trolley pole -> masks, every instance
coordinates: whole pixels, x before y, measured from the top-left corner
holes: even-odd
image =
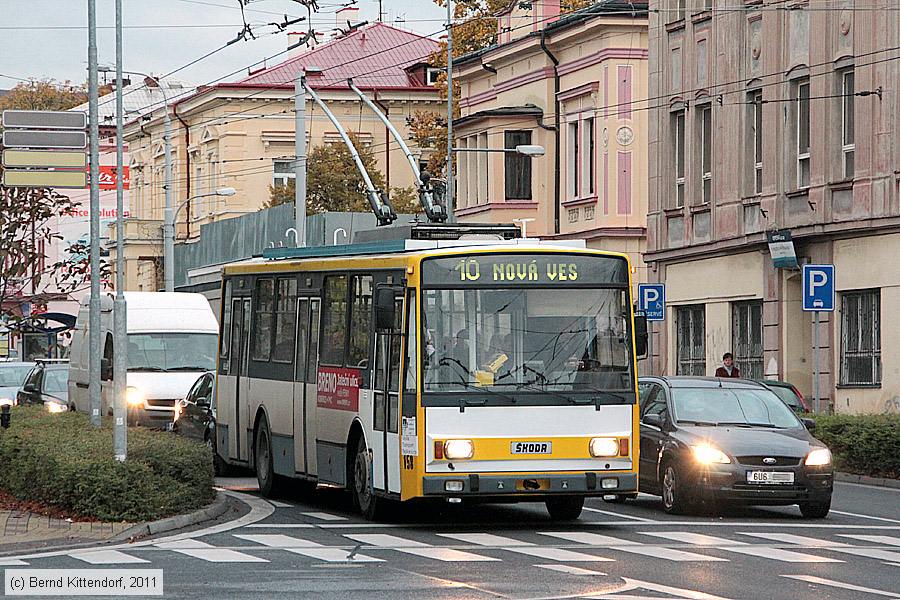
[[[100,283],[99,164],[98,77],[97,35],[96,16],[96,0],[88,0],[88,44],[89,90],[90,172],[90,289],[89,312],[89,351],[90,357],[89,380],[89,391],[91,415],[91,424],[97,428],[101,425],[101,357],[100,328],[101,324]]]
[[[114,391],[114,454],[117,461],[122,462],[127,459],[127,408],[125,396],[127,381],[127,328],[126,301],[124,296],[125,278],[123,177],[124,173],[123,142],[123,66],[122,0],[116,0],[115,6],[116,16],[116,161],[116,204],[117,208],[116,223],[116,293],[114,303],[114,362],[113,369]]]
[[[307,183],[307,149],[306,145],[305,72],[301,67],[295,81],[295,160],[294,164],[295,172],[295,213],[296,247],[306,247],[307,243],[306,225]]]
[[[446,198],[448,222],[455,222],[454,197],[453,156],[453,59],[452,0],[447,0],[447,157]]]

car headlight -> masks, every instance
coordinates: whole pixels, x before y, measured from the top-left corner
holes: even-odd
[[[0,406],[14,406],[17,404],[16,403],[15,399],[7,397],[0,397]]]
[[[173,422],[177,422],[181,416],[184,406],[182,401],[177,401],[174,406],[174,413]]]
[[[66,405],[54,402],[46,402],[45,406],[49,413],[60,413],[65,412],[69,409]]]
[[[607,457],[616,457],[619,453],[619,444],[617,438],[600,437],[591,439],[589,446],[591,456],[596,458]]]
[[[142,406],[145,400],[145,396],[143,392],[137,388],[129,385],[126,389],[126,401],[129,407],[135,407]]]
[[[805,465],[810,466],[824,466],[832,463],[832,454],[828,448],[815,448],[806,456]]]
[[[444,443],[444,454],[447,459],[452,460],[457,460],[470,459],[474,454],[474,443],[470,440],[463,440],[449,440]]]
[[[731,461],[729,457],[722,451],[708,444],[699,444],[701,445],[692,446],[692,449],[695,460],[700,463],[705,465],[712,464],[729,464]]]

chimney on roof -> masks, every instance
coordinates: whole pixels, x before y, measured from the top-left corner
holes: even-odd
[[[287,44],[289,51],[288,57],[292,58],[300,55],[315,47],[317,44],[321,43],[323,34],[315,31],[313,33],[314,37],[309,37],[305,31],[288,32]],[[304,44],[297,45],[300,41],[306,40]]]
[[[335,13],[336,17],[336,21],[335,25],[337,29],[347,31],[357,25],[359,20],[359,8],[354,6],[349,6],[339,10]]]
[[[533,32],[541,30],[548,25],[558,20],[561,10],[561,0],[512,0],[506,8],[497,14],[498,24],[498,43],[502,44],[510,42],[525,36]]]

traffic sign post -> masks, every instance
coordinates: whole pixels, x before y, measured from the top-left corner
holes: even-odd
[[[638,289],[638,309],[644,312],[648,321],[665,321],[665,284],[639,284]]]
[[[834,265],[811,265],[807,264],[802,267],[802,288],[803,298],[802,307],[805,312],[814,312],[814,337],[815,363],[814,378],[815,412],[820,414],[820,351],[819,332],[820,320],[819,316],[821,312],[835,312],[835,272]]]
[[[54,188],[83,189],[88,183],[85,168],[88,164],[86,153],[87,137],[85,130],[86,116],[83,112],[59,111],[28,111],[6,110],[0,116],[4,129],[1,139],[3,148],[2,157],[3,170],[2,184],[7,187],[26,188]]]

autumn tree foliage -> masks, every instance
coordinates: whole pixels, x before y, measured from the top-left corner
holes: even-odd
[[[307,160],[307,215],[328,212],[367,212],[371,210],[366,193],[365,185],[347,146],[342,143],[317,146],[310,151]],[[385,189],[385,177],[377,168],[375,154],[371,148],[361,144],[352,133],[351,138],[359,153],[361,160],[368,172],[376,189]],[[415,213],[420,211],[416,192],[411,188],[391,188],[389,198],[397,213]],[[295,202],[295,183],[291,179],[286,186],[269,186],[269,200],[263,207],[268,208],[282,204]]]

